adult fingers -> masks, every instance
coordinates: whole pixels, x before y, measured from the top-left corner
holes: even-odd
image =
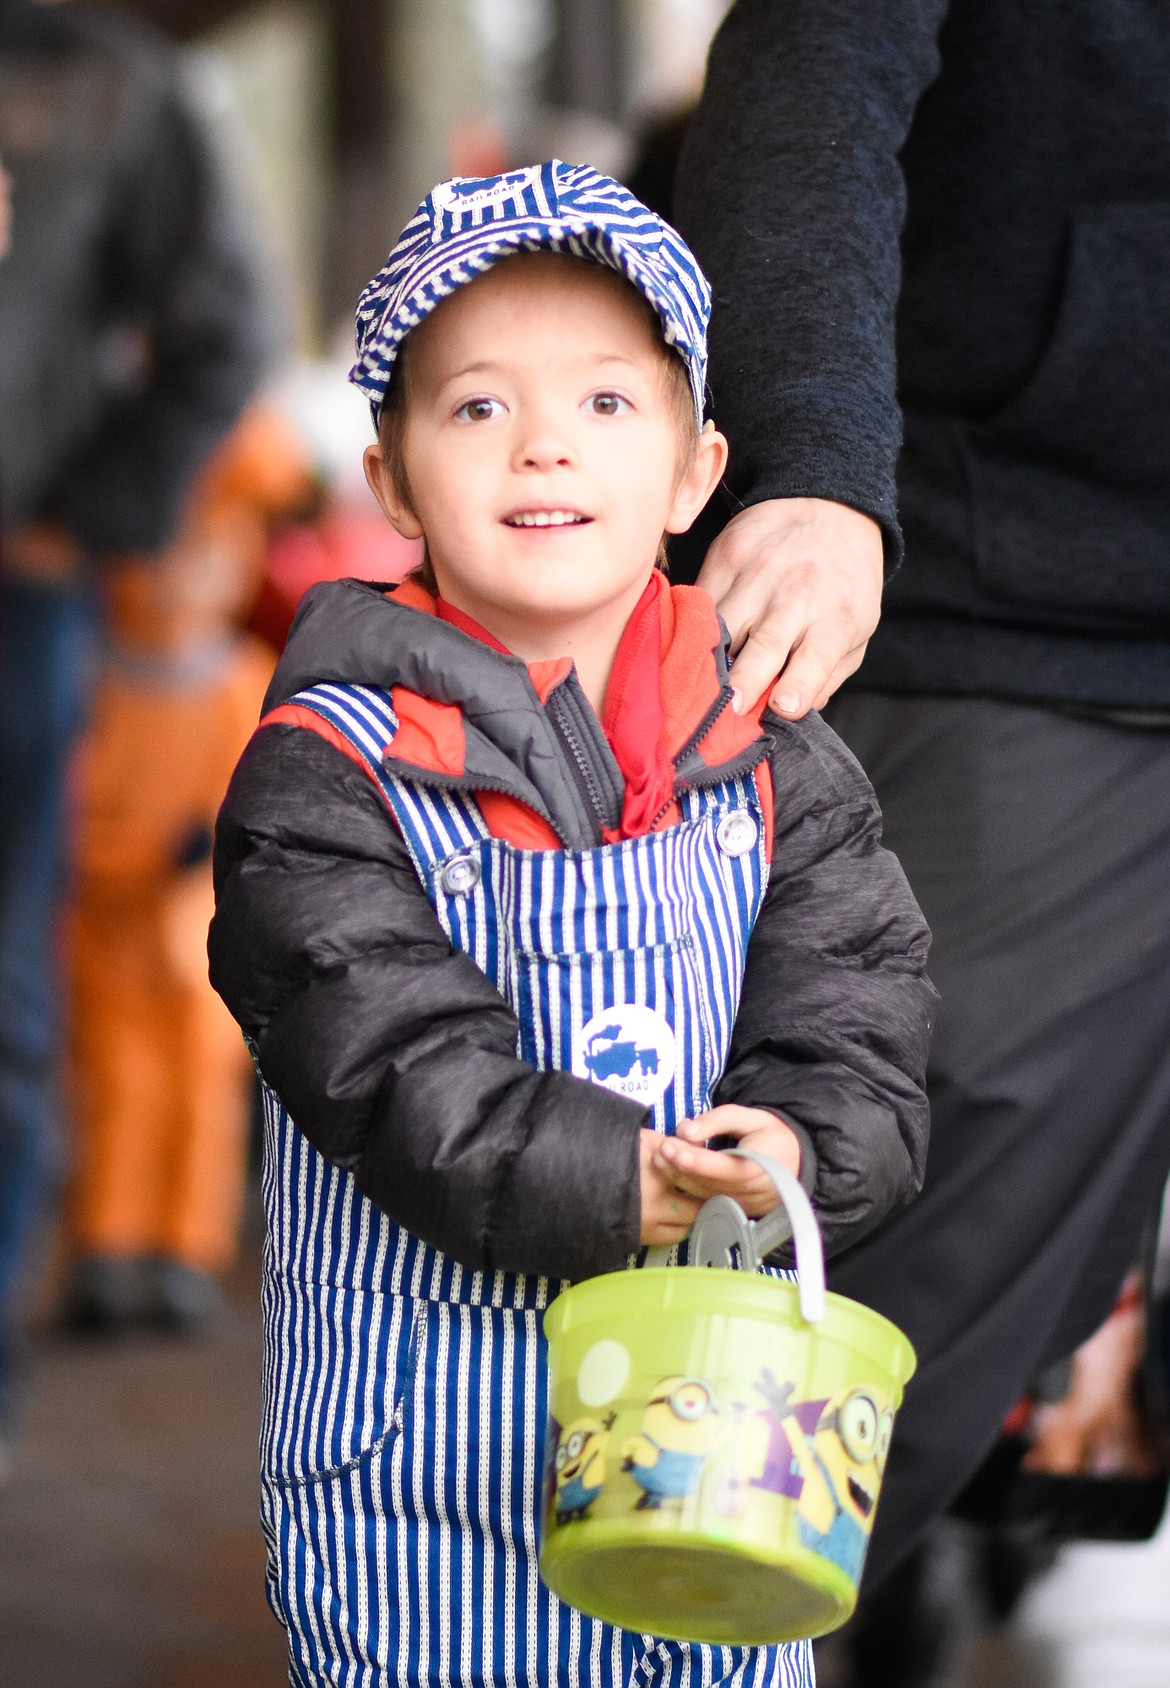
[[[795,645],[800,635],[799,622],[787,616],[776,615],[762,621],[754,627],[734,658],[728,677],[729,683],[739,695],[738,712],[743,713],[752,708],[766,691],[774,687],[776,691],[788,691],[787,675],[792,663]]]
[[[826,640],[819,627],[802,639],[770,691],[769,704],[774,713],[786,719],[798,719],[810,709],[823,707],[839,686],[860,664],[865,652],[867,641],[863,639],[843,654],[836,640]]]
[[[823,709],[846,679],[856,671],[864,657],[868,642],[863,642],[843,660],[835,668],[815,699],[812,707],[819,712]],[[776,707],[773,701],[772,706],[777,713],[782,713]]]
[[[788,718],[799,718],[858,664],[879,615],[882,573],[882,538],[877,523],[857,510],[824,499],[768,500],[739,514],[711,548],[699,582],[714,594],[732,637],[734,660],[730,680],[741,696],[740,708],[750,708],[764,692],[771,689],[773,706]]]

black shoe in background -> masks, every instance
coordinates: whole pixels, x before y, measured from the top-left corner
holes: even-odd
[[[149,1262],[150,1321],[157,1327],[179,1336],[196,1337],[213,1334],[226,1322],[227,1302],[219,1282],[211,1273],[169,1257],[160,1257]]]
[[[141,1323],[147,1315],[149,1303],[146,1262],[142,1259],[107,1256],[81,1257],[74,1265],[64,1300],[61,1322],[67,1331],[86,1336],[113,1336]]]

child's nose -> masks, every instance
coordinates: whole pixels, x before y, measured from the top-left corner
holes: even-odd
[[[561,426],[552,415],[543,414],[527,419],[517,438],[516,455],[518,467],[544,470],[570,466],[577,460],[569,430]]]

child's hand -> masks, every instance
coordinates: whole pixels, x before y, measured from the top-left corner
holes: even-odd
[[[719,1106],[696,1118],[680,1121],[675,1138],[657,1136],[652,1139],[654,1169],[672,1184],[676,1194],[701,1200],[717,1194],[730,1194],[751,1218],[760,1217],[780,1205],[777,1191],[765,1172],[753,1162],[702,1146],[712,1137],[733,1136],[739,1144],[774,1159],[798,1176],[800,1164],[800,1146],[797,1137],[784,1122],[766,1110],[733,1104]],[[647,1188],[643,1171],[643,1192]]]
[[[666,1140],[649,1129],[643,1129],[640,1138],[641,1239],[642,1245],[671,1245],[679,1242],[687,1235],[698,1213],[701,1201],[678,1187],[671,1170],[657,1164],[657,1147]]]

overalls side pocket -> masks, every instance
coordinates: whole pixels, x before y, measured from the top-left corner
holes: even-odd
[[[402,1434],[410,1408],[425,1322],[425,1304],[409,1298],[349,1287],[307,1283],[282,1276],[268,1278],[265,1287],[265,1319],[278,1340],[270,1344],[264,1380],[261,1458],[263,1478],[283,1484],[304,1485],[326,1483],[363,1464]]]

